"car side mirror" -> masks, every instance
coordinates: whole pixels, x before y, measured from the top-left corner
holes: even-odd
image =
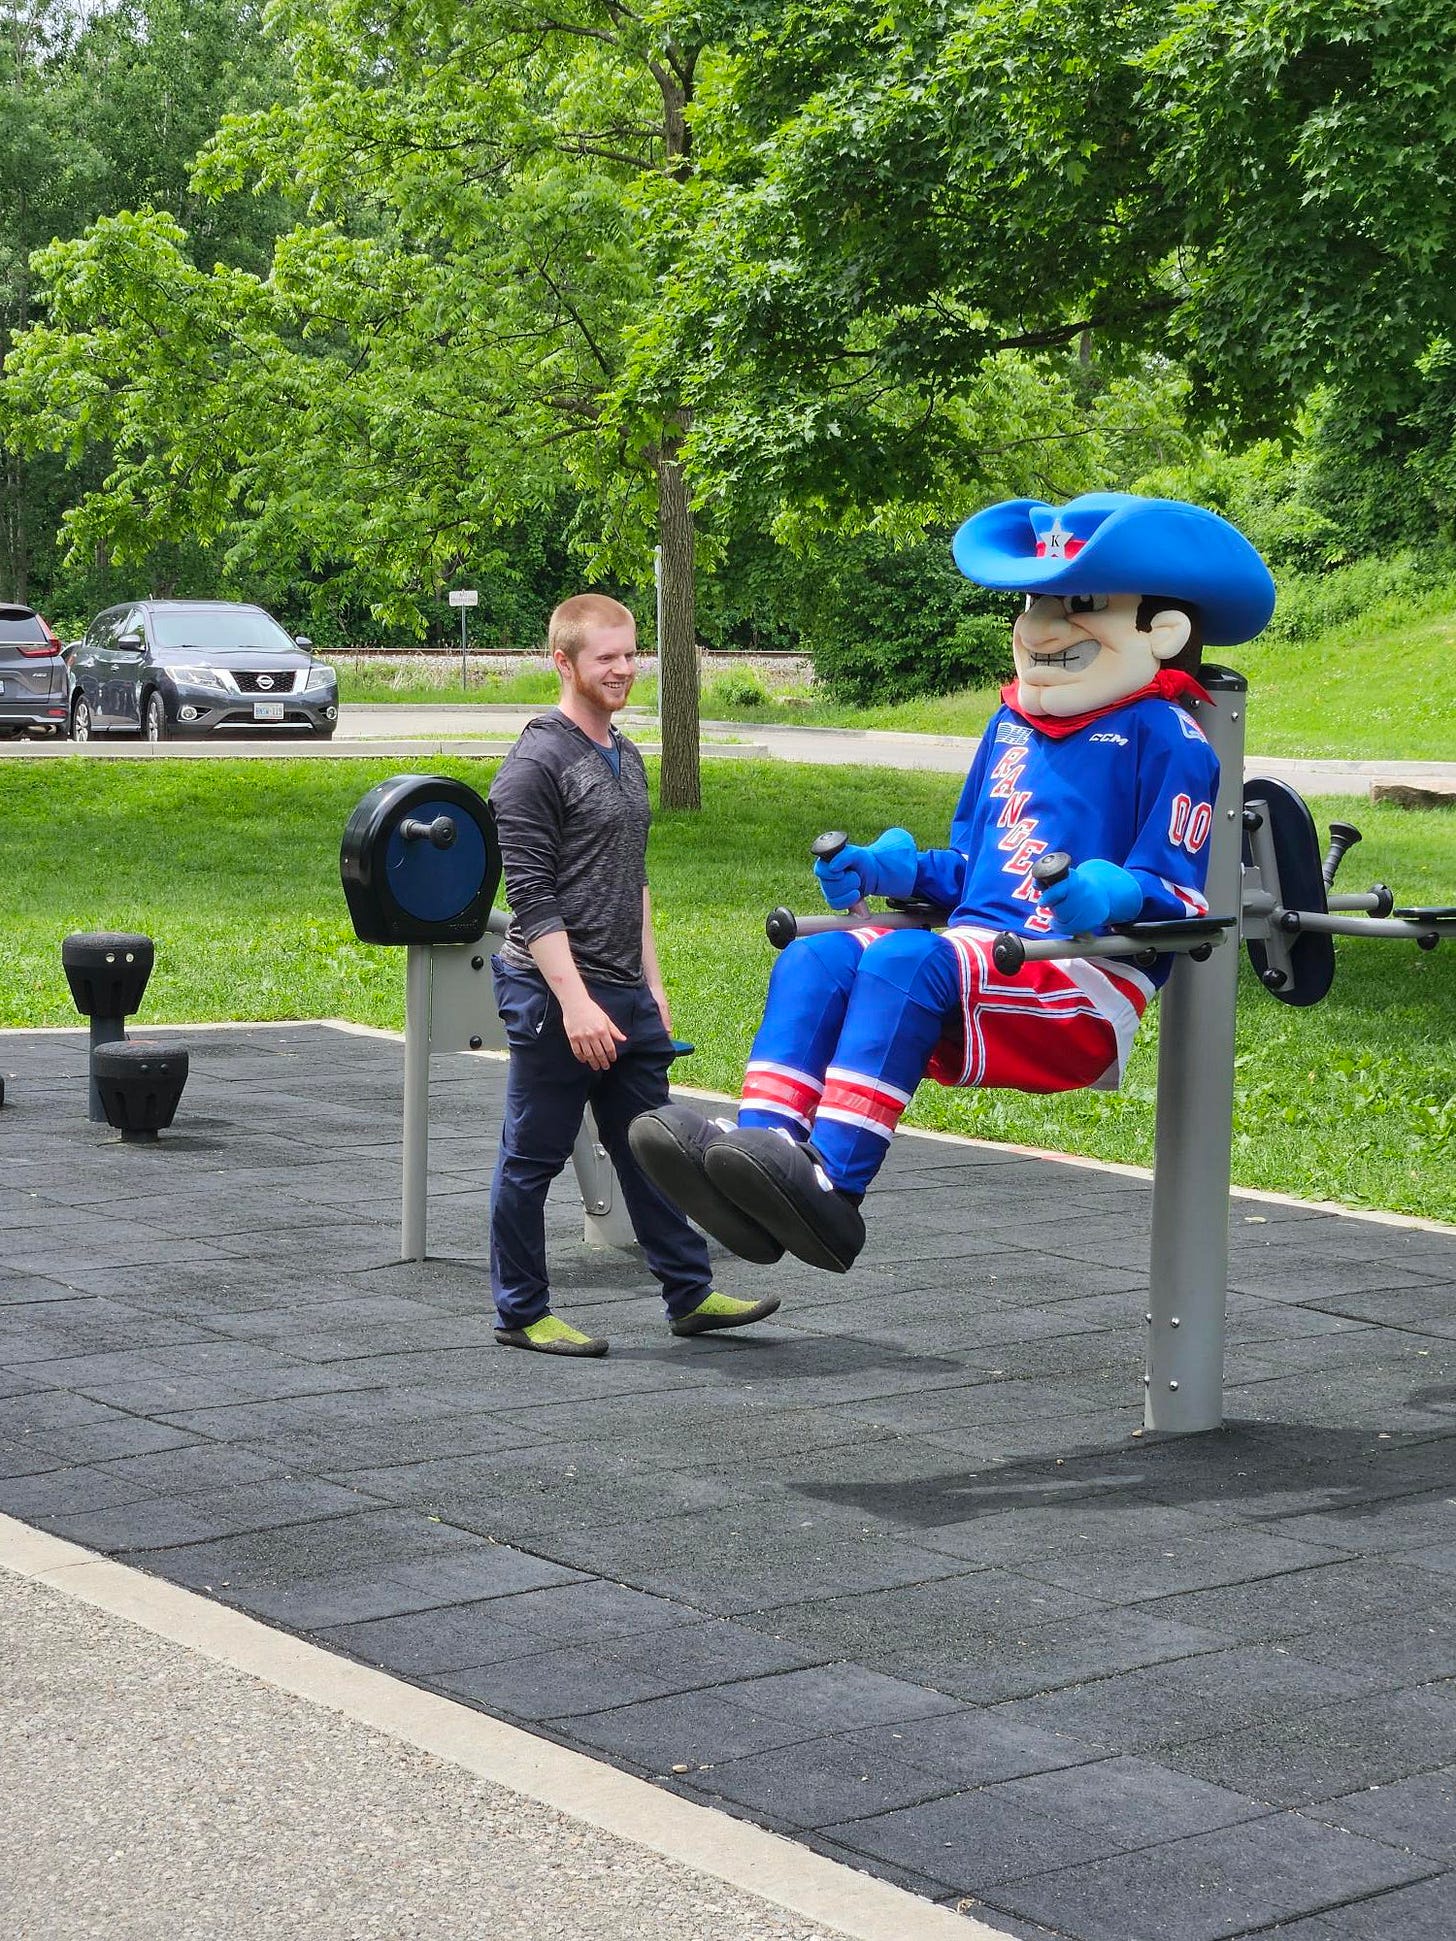
[[[131,652],[140,652],[144,645],[143,637],[140,633],[128,632],[117,636],[114,645],[121,650]]]
[[[295,644],[301,649],[305,651],[311,651],[314,642],[307,636],[300,635],[295,637]]]

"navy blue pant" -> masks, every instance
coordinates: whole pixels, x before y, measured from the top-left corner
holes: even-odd
[[[541,1317],[550,1306],[543,1212],[550,1184],[567,1163],[590,1103],[602,1143],[611,1158],[631,1223],[673,1318],[692,1311],[712,1286],[706,1242],[638,1168],[628,1147],[627,1130],[634,1116],[667,1102],[672,1045],[647,985],[628,986],[589,982],[590,994],[627,1038],[609,1069],[598,1073],[575,1058],[564,1031],[559,1004],[542,977],[510,970],[496,957],[493,962],[498,1010],[505,1025],[510,1054],[501,1145],[492,1187],[490,1258],[493,1292],[501,1326],[519,1328]]]

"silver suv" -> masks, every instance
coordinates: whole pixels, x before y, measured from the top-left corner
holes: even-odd
[[[67,671],[63,660],[61,642],[44,620],[28,606],[0,603],[0,735],[9,738],[39,729],[63,736],[67,730]]]

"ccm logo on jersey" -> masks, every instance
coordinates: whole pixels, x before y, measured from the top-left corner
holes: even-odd
[[[1128,738],[1120,734],[1108,732],[1094,733],[1090,738],[1091,743],[1099,743],[1110,744],[1126,748],[1129,744]]]

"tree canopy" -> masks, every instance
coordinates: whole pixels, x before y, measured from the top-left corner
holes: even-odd
[[[140,560],[169,545],[207,546],[231,573],[420,629],[450,583],[554,525],[591,571],[642,586],[662,548],[666,800],[696,802],[695,600],[699,583],[746,560],[744,587],[787,584],[774,560],[799,556],[791,624],[826,639],[876,587],[904,586],[886,559],[996,496],[1197,477],[1262,508],[1293,558],[1387,542],[1456,506],[1456,225],[1456,16],[1436,0],[903,0],[876,8],[847,0],[273,0],[266,43],[246,0],[127,0],[77,31],[51,0],[5,0],[19,90],[0,137],[0,180],[43,158],[0,249],[10,353],[0,403],[6,454],[62,452],[74,468],[68,531],[76,549]],[[1301,453],[1280,475],[1269,445],[1234,478],[1223,456],[1270,435]],[[160,149],[134,92],[159,80],[173,103]],[[71,111],[87,140],[62,139]]]

